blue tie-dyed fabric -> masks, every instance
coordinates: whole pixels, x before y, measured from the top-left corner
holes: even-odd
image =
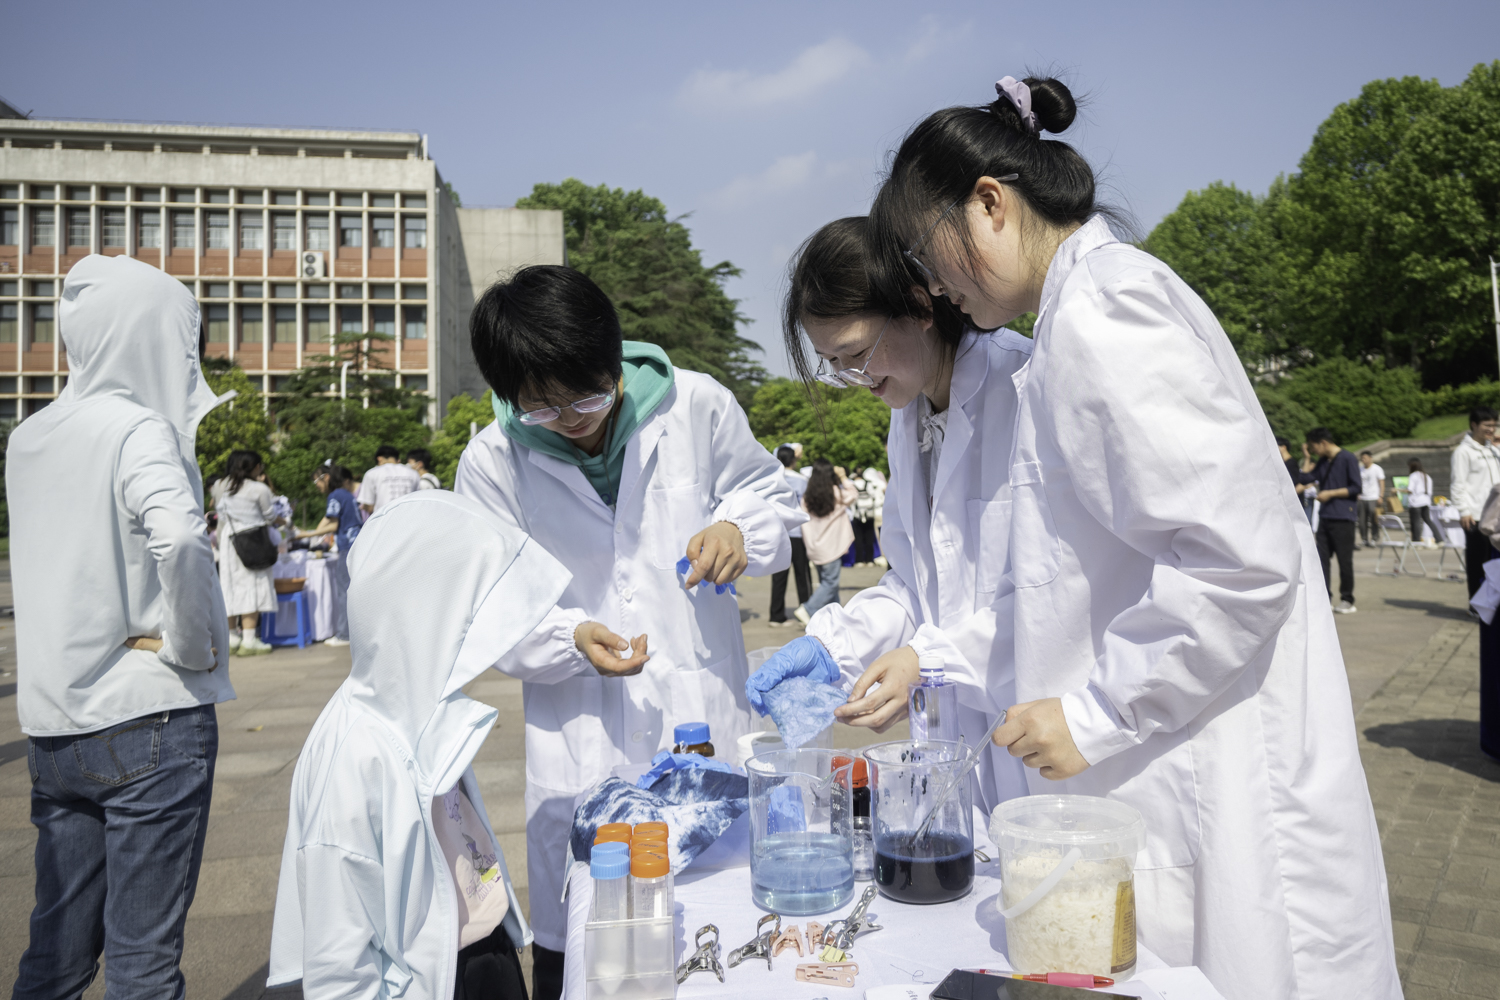
[[[747,777],[731,772],[693,768],[675,770],[660,777],[648,791],[612,777],[602,782],[576,810],[571,839],[573,858],[587,861],[598,826],[609,823],[666,822],[669,830],[669,862],[674,873],[680,873],[721,835],[749,806]]]
[[[638,788],[651,788],[665,775],[675,770],[691,768],[727,772],[732,770],[729,765],[710,757],[705,757],[698,754],[675,754],[670,751],[665,750],[658,753],[652,760],[652,767],[636,781]]]
[[[847,697],[845,693],[829,684],[802,676],[791,676],[764,693],[763,698],[769,714],[775,723],[786,746],[790,749],[797,749],[809,742],[835,721],[834,709],[846,703]]]

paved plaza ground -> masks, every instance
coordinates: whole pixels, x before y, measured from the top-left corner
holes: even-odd
[[[1478,629],[1465,615],[1463,585],[1449,580],[1376,577],[1371,553],[1357,556],[1357,614],[1337,619],[1354,698],[1363,755],[1385,849],[1400,966],[1408,1000],[1442,997],[1500,997],[1500,767],[1477,749]],[[192,1000],[298,997],[297,989],[268,991],[263,987],[290,782],[297,753],[320,710],[348,671],[348,650],[318,646],[234,661],[232,674],[239,698],[219,707],[220,753],[202,877],[188,922],[184,967]],[[0,618],[0,847],[0,989],[10,982],[26,941],[33,882],[26,741],[15,718],[14,622]],[[500,710],[499,722],[474,763],[484,797],[525,904],[524,760],[520,683],[494,673],[473,683],[468,692]],[[800,629],[768,627],[768,581],[747,579],[739,588],[747,649],[779,645],[801,634]],[[845,571],[845,597],[878,578],[874,569]],[[867,739],[865,731],[838,727],[839,743],[853,747],[897,734]],[[0,574],[0,605],[10,605],[8,573]],[[86,996],[103,997],[102,976]]]

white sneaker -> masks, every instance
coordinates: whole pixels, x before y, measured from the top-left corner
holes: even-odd
[[[339,638],[335,636],[323,641],[323,645],[337,647],[349,645],[349,640]]]
[[[1356,605],[1349,601],[1341,601],[1338,605],[1333,608],[1334,613],[1343,614],[1351,614],[1357,611]]]
[[[253,656],[266,654],[272,652],[272,647],[268,644],[251,635],[243,638],[238,649],[238,656]]]
[[[242,642],[242,635],[240,631],[231,630],[229,634],[229,649],[232,656],[240,647]]]
[[[805,628],[810,622],[811,616],[807,613],[804,607],[800,606],[794,610],[794,616]]]

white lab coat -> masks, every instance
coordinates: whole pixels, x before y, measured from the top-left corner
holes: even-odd
[[[997,714],[1016,702],[1011,662],[1011,588],[1004,578],[1010,527],[1009,453],[1014,437],[1018,397],[1012,378],[1031,357],[1032,341],[1007,329],[993,333],[966,333],[956,353],[945,436],[936,473],[931,512],[919,448],[921,403],[917,400],[892,415],[888,444],[891,478],[885,497],[881,545],[891,567],[876,586],[860,592],[844,606],[830,605],[815,614],[806,631],[822,641],[851,682],[880,655],[905,645],[943,658],[946,677],[960,684],[961,728],[970,744],[981,740]],[[976,771],[977,802],[988,812],[1002,801],[1027,792],[1023,764],[990,743]]]
[[[197,303],[179,281],[136,259],[90,255],[74,266],[65,280],[59,318],[70,367],[70,382],[52,405],[23,422],[9,437],[7,472],[18,661],[18,715],[27,735],[47,736],[94,731],[140,716],[234,699],[228,675],[228,630],[202,507],[202,486],[193,446],[198,422],[220,402],[201,377],[197,356],[200,323]],[[122,644],[132,636],[160,637],[160,653],[129,649]]]
[[[1022,395],[1011,475],[1013,514],[1009,553],[1015,594],[1015,671],[1021,701],[1061,696],[1070,731],[1091,768],[1063,783],[1029,775],[1033,792],[1100,794],[1128,802],[1144,814],[1148,835],[1137,880],[1142,941],[1173,965],[1197,964],[1230,1000],[1400,997],[1381,848],[1355,737],[1348,686],[1314,543],[1244,369],[1211,311],[1168,267],[1115,239],[1097,217],[1062,244],[1045,278],[1031,364],[1016,377]]]
[[[401,997],[405,1000],[451,1000],[460,936],[457,887],[432,825],[433,801],[461,782],[487,834],[494,834],[470,764],[498,718],[496,709],[471,699],[461,690],[539,622],[567,583],[567,572],[539,546],[471,500],[446,491],[421,491],[386,505],[365,524],[349,555],[352,670],[315,723],[296,764],[274,916],[268,987],[300,981],[306,1000]],[[518,948],[530,943],[531,936],[498,844],[497,856],[509,904],[502,925]]]
[[[716,746],[727,748],[755,728],[744,693],[747,667],[737,602],[732,594],[717,595],[712,587],[685,592],[675,568],[693,534],[718,521],[732,521],[743,534],[750,575],[767,575],[790,565],[788,529],[804,520],[775,459],[752,437],[745,415],[729,392],[704,374],[676,369],[674,387],[634,433],[626,449],[617,511],[611,511],[577,467],[515,443],[492,423],[464,450],[454,487],[521,528],[561,561],[573,577],[555,612],[496,666],[525,682],[528,874],[532,925],[542,947],[562,951],[566,940],[566,911],[560,902],[575,796],[607,777],[616,765],[648,762],[660,750],[670,748],[675,724],[705,720]],[[576,626],[593,619],[626,638],[647,634],[651,658],[638,676],[606,679],[597,673],[573,643]]]

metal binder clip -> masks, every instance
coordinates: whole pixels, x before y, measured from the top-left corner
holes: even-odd
[[[823,942],[848,953],[851,949],[853,940],[858,934],[883,929],[880,925],[873,923],[867,916],[867,910],[877,893],[876,887],[872,883],[864,892],[860,900],[848,916],[830,923],[824,931]]]
[[[804,953],[804,946],[801,929],[794,925],[779,934],[773,945],[773,955],[778,955],[783,951],[789,948],[795,948],[800,958]]]
[[[722,984],[725,978],[724,969],[720,961],[719,930],[715,925],[709,924],[699,929],[695,937],[696,952],[677,967],[676,982],[680,985],[695,972],[705,971],[714,973]],[[708,933],[712,933],[712,940],[705,943],[702,938]]]
[[[838,963],[810,963],[797,966],[795,977],[796,981],[830,985],[845,988],[852,988],[855,984],[855,978],[859,971],[857,964],[850,962],[840,962]]]
[[[748,959],[764,957],[769,971],[772,967],[772,942],[780,933],[780,915],[772,913],[764,916],[757,923],[757,936],[751,941],[729,953],[728,966],[732,969]],[[767,928],[768,923],[774,925]]]

